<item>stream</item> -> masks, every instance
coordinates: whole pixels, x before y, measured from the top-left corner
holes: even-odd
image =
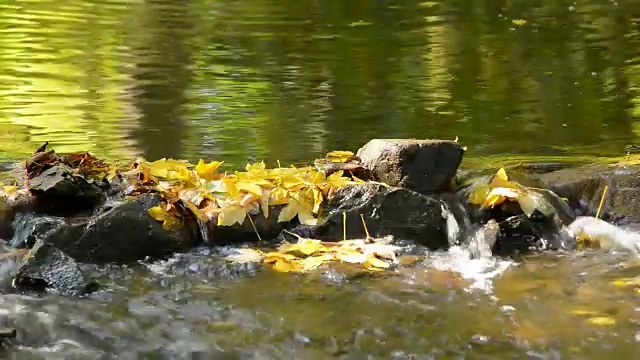
[[[316,0],[147,0],[7,0],[0,3],[0,164],[21,161],[46,141],[59,153],[89,151],[107,160],[127,164],[140,155],[152,161],[165,157],[224,161],[221,171],[243,168],[248,161],[264,159],[268,165],[308,163],[332,150],[356,150],[372,138],[457,138],[468,148],[462,167],[494,171],[506,163],[580,164],[623,155],[626,144],[640,144],[640,0],[510,1]],[[640,264],[633,250],[640,226],[625,230],[591,222],[587,232],[613,240],[604,248],[504,258],[491,256],[481,238],[470,239],[475,248],[455,247],[445,252],[429,252],[418,246],[408,246],[397,270],[370,274],[353,267],[332,265],[307,274],[284,274],[253,264],[232,264],[223,259],[232,248],[199,248],[164,261],[124,266],[86,266],[102,285],[101,291],[79,298],[50,293],[40,296],[5,293],[0,296],[0,327],[18,328],[18,336],[0,349],[0,357],[8,359],[559,359],[631,359],[640,351]],[[6,267],[0,267],[0,280],[6,280]]]

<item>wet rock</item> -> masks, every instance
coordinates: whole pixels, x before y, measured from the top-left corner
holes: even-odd
[[[242,225],[236,224],[232,226],[216,226],[217,220],[215,218],[208,222],[209,226],[210,241],[217,246],[222,245],[235,244],[252,241],[253,242],[261,240],[271,240],[277,237],[280,232],[288,226],[288,223],[280,222],[277,221],[280,212],[284,205],[270,206],[269,215],[266,219],[262,212],[258,211],[254,214],[250,214],[253,225],[247,216]]]
[[[147,213],[150,208],[161,203],[160,195],[154,194],[146,194],[139,197],[115,205],[108,210],[88,219],[66,219],[49,216],[38,218],[33,226],[28,222],[22,222],[23,226],[14,230],[21,236],[12,241],[27,244],[34,239],[38,239],[59,249],[78,261],[95,263],[110,262],[125,263],[150,258],[162,258],[191,249],[199,241],[197,228],[190,223],[180,229],[172,231],[165,230],[160,223]]]
[[[447,233],[446,206],[439,198],[424,195],[408,189],[395,187],[387,188],[377,184],[360,184],[343,188],[337,191],[327,207],[328,215],[325,222],[317,226],[299,226],[291,231],[305,237],[311,237],[329,241],[338,241],[343,239],[343,212],[346,213],[346,235],[348,239],[364,238],[366,234],[362,223],[361,214],[364,218],[369,232],[372,237],[380,237],[391,235],[400,239],[413,241],[433,249],[447,248],[449,245]]]
[[[576,215],[594,216],[597,211],[606,185],[608,189],[600,215],[603,219],[620,223],[640,223],[640,166],[617,166],[596,164],[567,169],[540,175],[540,180],[544,182],[545,186],[560,196],[567,199],[570,207],[574,210]]]
[[[70,257],[50,244],[38,242],[30,252],[26,261],[19,266],[17,273],[14,279],[14,286],[19,289],[28,290],[43,290],[46,288],[52,288],[67,293],[82,294],[86,294],[97,290],[99,286],[97,282],[85,275],[76,262]]]
[[[499,223],[500,232],[497,240],[492,249],[492,253],[498,255],[507,255],[524,254],[532,252],[550,250],[557,250],[571,248],[574,244],[565,243],[566,239],[561,234],[562,227],[553,218],[542,216],[535,216],[529,217],[523,214],[507,218]]]
[[[421,192],[429,192],[448,190],[464,155],[464,149],[457,143],[452,141],[438,140],[387,139],[373,139],[356,152],[365,168],[369,168],[375,178],[389,185],[408,188]]]
[[[68,225],[64,218],[44,215],[38,215],[31,213],[17,213],[12,225],[13,233],[9,245],[16,248],[32,248],[38,240],[42,240],[47,238],[53,234],[67,227]]]
[[[104,189],[107,183],[89,180],[77,174],[69,167],[63,164],[59,164],[44,170],[41,174],[29,179],[29,190],[36,197],[37,207],[41,212],[52,211],[71,211],[79,209],[84,209],[93,207],[103,202],[105,198]]]

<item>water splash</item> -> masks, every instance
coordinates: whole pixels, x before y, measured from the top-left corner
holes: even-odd
[[[573,239],[580,238],[587,238],[598,241],[602,247],[614,250],[623,250],[630,251],[637,256],[640,256],[640,233],[629,229],[625,229],[594,217],[583,216],[578,218],[569,225],[562,229],[562,235]]]
[[[466,244],[458,246],[453,246],[446,252],[434,254],[432,266],[438,270],[455,272],[461,275],[465,279],[470,280],[471,284],[469,290],[476,289],[491,293],[493,285],[492,280],[503,273],[516,262],[499,258],[493,257],[491,249],[497,238],[499,227],[495,221],[491,221],[486,224],[475,231]]]

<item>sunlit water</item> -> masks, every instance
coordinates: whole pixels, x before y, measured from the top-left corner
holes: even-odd
[[[169,1],[13,0],[0,3],[0,162],[19,160],[47,140],[59,151],[91,151],[110,160],[130,161],[134,156],[222,159],[229,170],[253,158],[286,163],[307,161],[335,149],[355,150],[372,137],[461,137],[469,160],[484,162],[484,156],[575,161],[586,157],[617,155],[638,138],[640,1],[505,2],[343,1]],[[640,300],[634,286],[619,286],[619,279],[640,276],[640,268],[629,250],[638,232],[586,223],[620,247],[508,259],[492,257],[480,248],[455,247],[447,253],[410,249],[417,262],[374,277],[350,268],[326,268],[307,275],[280,274],[263,268],[228,264],[207,249],[176,256],[172,261],[138,266],[97,268],[104,290],[80,300],[53,294],[38,297],[9,294],[0,297],[0,325],[17,327],[19,337],[5,351],[5,358],[113,359],[218,359],[433,358],[633,358],[640,347]],[[613,318],[616,324],[598,325],[588,322],[593,318]]]

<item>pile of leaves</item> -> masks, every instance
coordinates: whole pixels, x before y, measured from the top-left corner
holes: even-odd
[[[527,187],[517,182],[510,180],[504,168],[500,168],[493,177],[490,183],[479,183],[472,186],[467,190],[468,198],[470,203],[479,205],[483,208],[492,208],[501,204],[507,201],[517,202],[524,213],[529,217],[537,210],[546,215],[551,214],[555,211],[552,205],[545,200],[543,195],[532,188]]]
[[[277,251],[265,252],[248,248],[236,249],[236,254],[230,255],[225,258],[229,261],[239,263],[253,262],[266,264],[273,269],[280,272],[289,272],[304,273],[313,270],[326,263],[338,261],[343,263],[358,264],[370,271],[382,271],[397,263],[396,255],[402,248],[389,244],[390,239],[365,239],[345,240],[338,242],[323,242],[319,240],[299,237],[297,243],[287,243],[280,246]]]
[[[301,223],[311,225],[322,221],[322,205],[333,196],[336,190],[347,185],[356,184],[364,181],[354,177],[347,177],[341,169],[329,175],[313,167],[287,167],[267,168],[264,162],[247,164],[244,171],[237,171],[230,173],[220,173],[216,171],[224,162],[216,161],[205,163],[202,159],[195,165],[183,160],[165,159],[149,162],[143,159],[137,159],[129,171],[123,173],[130,184],[126,190],[126,195],[136,195],[149,192],[158,192],[167,200],[164,204],[150,209],[149,214],[162,223],[166,229],[172,229],[182,226],[185,217],[191,215],[201,221],[212,222],[218,226],[231,226],[235,224],[243,224],[247,218],[253,223],[251,216],[261,214],[267,219],[273,206],[283,206],[278,215],[277,222],[287,222],[297,217]],[[328,153],[327,158],[336,162],[352,159],[353,153],[347,152]]]
[[[93,155],[89,153],[79,153],[60,156],[53,150],[46,150],[49,142],[46,142],[26,161],[25,166],[27,186],[30,179],[33,179],[48,170],[56,166],[63,165],[69,168],[73,174],[81,176],[88,180],[112,179],[117,175],[116,167],[109,164],[97,158]]]

